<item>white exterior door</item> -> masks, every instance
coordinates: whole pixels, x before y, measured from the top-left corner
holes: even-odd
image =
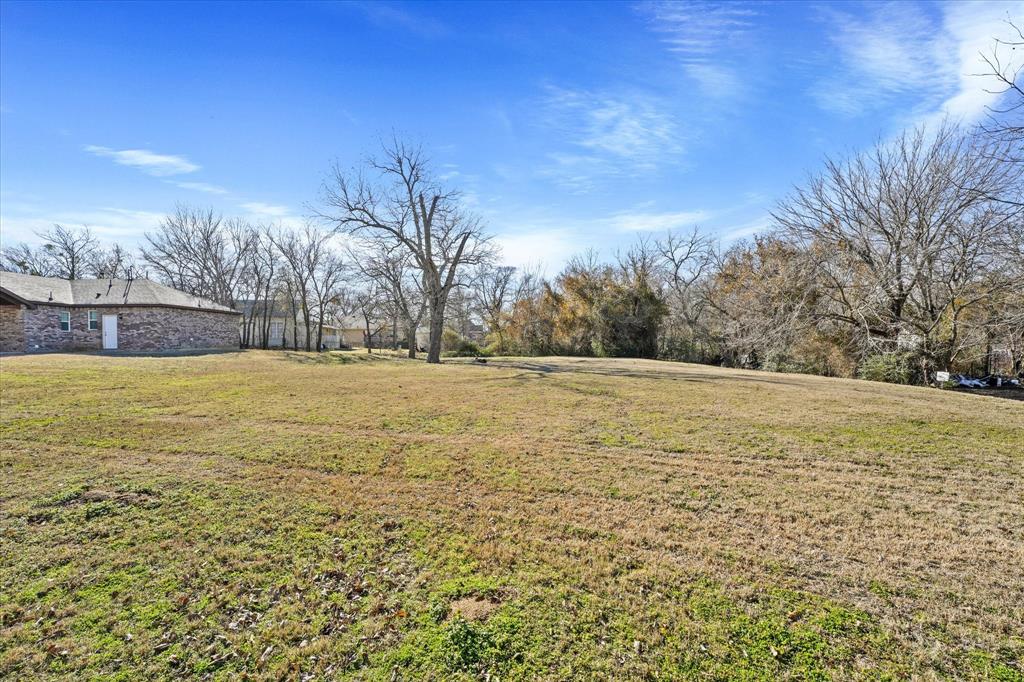
[[[102,333],[103,349],[118,349],[118,344],[117,327],[118,319],[117,315],[102,315]]]

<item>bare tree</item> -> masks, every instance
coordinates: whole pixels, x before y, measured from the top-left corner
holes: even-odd
[[[705,292],[707,304],[714,315],[722,353],[728,364],[756,368],[789,369],[794,347],[803,339],[813,335],[815,322],[814,307],[818,296],[813,259],[797,245],[777,236],[756,237],[753,243],[740,242],[717,258]]]
[[[520,302],[538,295],[542,289],[543,279],[540,266],[534,264],[530,264],[519,269],[517,278],[510,303],[510,307],[513,308]]]
[[[773,212],[777,222],[788,235],[814,256],[824,295],[818,309],[823,318],[858,329],[863,342],[862,355],[878,350],[908,349],[920,353],[924,370],[947,365],[956,357],[961,320],[966,310],[983,302],[994,290],[981,283],[1001,258],[999,245],[1009,225],[1021,219],[1021,165],[1005,163],[989,144],[982,145],[955,126],[945,124],[933,133],[920,129],[905,134],[889,145],[881,143],[844,163],[828,160],[825,172],[798,189]],[[1015,202],[1000,201],[1001,197],[1015,197]]]
[[[233,307],[246,266],[248,251],[255,246],[258,231],[242,219],[225,220],[211,209],[199,209],[180,204],[174,212],[164,219],[155,233],[145,235],[146,244],[141,248],[142,259],[152,268],[159,278],[178,289],[209,298],[220,304]]]
[[[134,255],[116,243],[109,248],[97,248],[89,264],[88,268],[92,275],[98,278],[110,278],[127,279],[137,274]]]
[[[332,249],[329,242],[329,235],[315,232],[309,236],[310,248],[306,251],[308,260],[307,265],[310,275],[311,300],[316,309],[317,325],[317,350],[323,349],[323,328],[328,316],[336,311],[341,301],[343,279],[348,269],[347,265],[337,252]]]
[[[254,227],[251,247],[244,253],[244,267],[238,284],[239,296],[247,301],[242,310],[243,317],[242,343],[246,346],[253,346],[265,349],[270,345],[270,321],[273,314],[280,282],[280,255],[273,241],[273,227],[269,225],[259,225]]]
[[[481,220],[460,206],[457,193],[443,189],[431,173],[428,162],[421,149],[394,140],[382,146],[381,157],[369,161],[369,168],[375,177],[368,179],[362,174],[346,173],[336,165],[322,191],[325,210],[321,215],[341,230],[356,236],[383,239],[406,251],[417,268],[421,270],[424,293],[430,317],[430,331],[427,362],[439,363],[446,305],[460,268],[482,262],[492,255]]]
[[[407,250],[393,245],[389,246],[388,241],[375,240],[371,242],[373,250],[361,252],[352,256],[364,277],[376,283],[381,290],[386,291],[391,300],[397,318],[401,318],[406,338],[408,358],[416,359],[417,351],[417,331],[426,312],[426,300],[423,294],[423,279],[422,272],[416,269]]]
[[[661,259],[660,268],[663,273],[666,298],[669,311],[667,333],[662,345],[670,356],[681,356],[685,359],[704,361],[708,353],[707,335],[701,324],[707,301],[701,286],[703,279],[715,263],[716,253],[714,243],[696,228],[688,233],[669,232],[664,239],[657,241],[655,247]]]
[[[292,335],[292,350],[299,350],[299,345],[298,329],[300,321],[300,312],[302,308],[299,291],[305,289],[304,283],[296,281],[295,274],[289,266],[281,276],[281,292],[289,313],[289,318],[292,323],[291,331]],[[308,345],[309,334],[307,327],[304,343]],[[283,334],[287,339],[287,329]]]
[[[460,338],[469,339],[474,329],[477,310],[465,277],[460,276],[452,289],[446,306],[445,323],[446,328],[456,332]],[[453,350],[450,348],[446,348],[442,343],[442,350]]]
[[[303,231],[281,229],[273,239],[288,269],[286,285],[292,303],[296,334],[300,318],[305,330],[304,347],[306,351],[312,351],[312,292],[311,281],[313,277],[312,264],[317,259],[309,253],[318,248],[317,243],[321,237],[311,225],[307,224]],[[298,342],[296,336],[295,346],[297,350]]]
[[[644,283],[653,287],[658,277],[660,269],[658,249],[648,236],[640,235],[634,243],[624,252],[619,252],[615,255],[620,276],[627,281]]]
[[[57,276],[56,266],[51,254],[41,247],[34,248],[25,243],[18,243],[0,251],[0,268],[7,271],[46,277]]]
[[[125,279],[136,274],[135,259],[132,253],[116,243],[108,248],[103,247],[87,227],[77,229],[54,225],[53,229],[38,235],[44,242],[37,248],[21,243],[4,249],[0,254],[0,266],[8,270],[28,274],[75,279],[86,277]]]
[[[59,224],[55,224],[51,230],[37,234],[43,240],[42,249],[52,258],[54,275],[66,279],[78,279],[84,276],[89,265],[99,247],[99,242],[86,225],[79,229],[71,228],[66,228]]]
[[[271,321],[273,316],[276,299],[276,287],[280,286],[279,277],[280,254],[273,240],[272,228],[268,226],[261,226],[255,243],[251,251],[251,267],[254,286],[257,301],[262,301],[260,308],[261,320],[261,327],[260,334],[261,344],[264,349],[269,348]]]
[[[981,127],[983,132],[1000,141],[1015,143],[1005,149],[1007,160],[1018,162],[1024,161],[1024,150],[1021,145],[1024,141],[1024,87],[1019,83],[1024,64],[1020,56],[1024,48],[1024,29],[1012,19],[1007,18],[1008,36],[1004,38],[994,38],[991,50],[980,55],[985,67],[981,73],[976,74],[996,84],[985,91],[998,96],[996,103],[988,107],[988,119]]]
[[[287,270],[283,282],[296,324],[294,346],[298,346],[297,328],[300,317],[305,330],[304,346],[307,351],[314,349],[313,328],[315,322],[316,330],[315,348],[320,351],[323,347],[323,329],[328,318],[342,310],[343,281],[348,268],[338,252],[331,245],[332,234],[321,230],[310,222],[301,230],[280,229],[276,234],[269,237],[283,260]]]
[[[389,299],[388,292],[376,282],[371,280],[365,287],[354,295],[354,307],[359,313],[364,323],[364,336],[367,353],[372,355],[373,339],[380,336],[380,332],[386,328],[390,314],[388,307]]]
[[[471,281],[476,305],[489,332],[496,338],[498,348],[501,353],[506,349],[505,328],[506,319],[514,302],[517,289],[517,268],[510,266],[497,266],[485,264],[476,270]]]

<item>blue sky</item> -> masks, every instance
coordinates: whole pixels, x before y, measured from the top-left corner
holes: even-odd
[[[643,233],[698,226],[728,242],[765,228],[771,206],[828,155],[856,150],[914,124],[949,116],[977,121],[992,98],[979,77],[978,51],[988,49],[1006,17],[1024,18],[1024,2],[980,3],[467,3],[36,3],[0,2],[0,237],[4,243],[26,239],[55,222],[90,225],[101,238],[132,246],[180,201],[258,220],[299,223],[316,202],[321,179],[333,160],[354,165],[391,131],[425,144],[437,169],[487,221],[511,263],[559,265],[571,254],[593,246],[610,255]]]

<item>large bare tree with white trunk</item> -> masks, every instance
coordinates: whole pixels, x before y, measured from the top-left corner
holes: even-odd
[[[439,363],[446,306],[459,272],[464,268],[487,260],[492,252],[482,221],[462,205],[457,192],[446,189],[432,173],[429,162],[421,148],[395,139],[382,145],[380,156],[370,159],[362,171],[346,171],[336,164],[322,189],[324,209],[319,213],[338,229],[358,238],[370,238],[385,242],[406,253],[422,275],[423,290],[429,315],[429,337],[427,362]]]

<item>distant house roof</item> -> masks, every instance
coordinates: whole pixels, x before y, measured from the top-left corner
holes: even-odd
[[[236,302],[236,304],[247,318],[256,310],[262,312],[266,303],[263,299],[243,299]],[[286,313],[282,310],[282,306],[278,305],[271,301],[272,307],[272,317],[284,317]]]
[[[365,320],[359,315],[351,314],[353,315],[347,315],[339,319],[337,326],[342,329],[353,330],[365,330]]]
[[[242,299],[236,303],[242,310],[244,315],[247,319],[255,313],[258,318],[263,312],[265,303],[263,299]],[[292,313],[288,306],[279,302],[272,302],[270,320],[275,321],[287,321],[292,319]],[[325,319],[324,328],[337,329],[344,328],[339,326],[337,317]],[[315,311],[311,310],[311,325],[318,325],[318,319]],[[301,311],[296,311],[297,315],[301,320]]]
[[[204,298],[191,295],[146,279],[83,279],[69,280],[7,272],[0,272],[0,293],[18,302],[30,305],[53,305],[83,307],[116,306],[156,306],[204,310],[217,312],[236,313],[232,309]]]

